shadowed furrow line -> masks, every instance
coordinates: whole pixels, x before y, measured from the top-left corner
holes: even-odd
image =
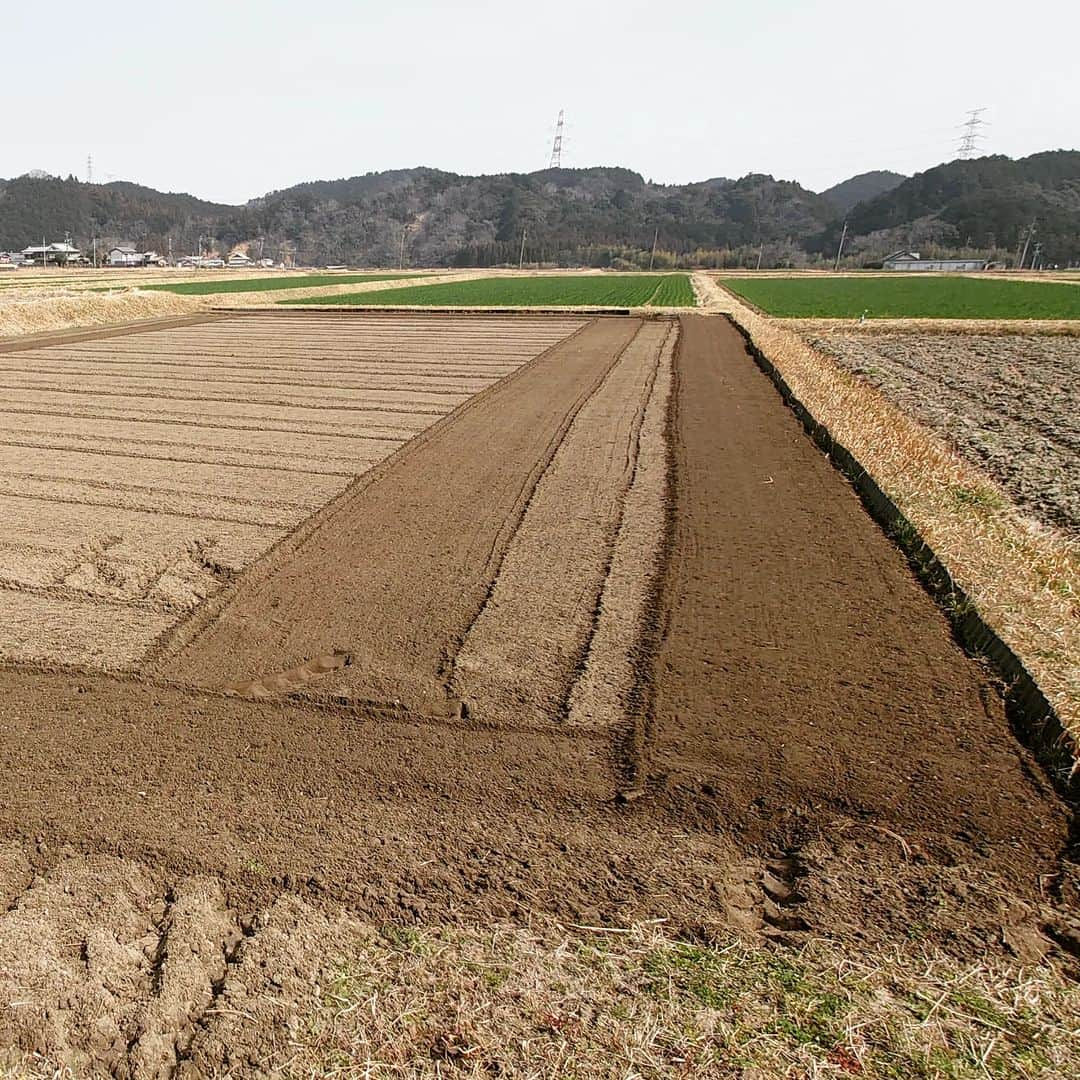
[[[53,450],[133,460],[157,461],[292,473],[316,476],[352,477],[381,458],[379,457],[356,463],[361,468],[322,468],[302,467],[295,464],[268,464],[264,462],[225,460],[221,457],[182,456],[177,454],[157,454],[124,450],[116,448],[81,445],[81,440],[76,439],[76,445],[55,442],[0,439],[0,445],[18,448]],[[246,450],[221,450],[221,455],[242,454],[265,457],[267,452],[260,450]],[[141,440],[141,444],[153,446],[181,446],[185,444]],[[281,457],[295,461],[298,455],[282,452]],[[22,474],[10,471],[6,474],[13,476],[39,474]]]

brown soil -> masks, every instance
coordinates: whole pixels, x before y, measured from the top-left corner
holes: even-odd
[[[844,367],[868,380],[901,407],[943,435],[968,459],[987,470],[1022,507],[1038,519],[1080,535],[1080,404],[1080,338],[1039,334],[1004,334],[848,333],[811,337],[811,343],[836,358]]]
[[[641,326],[638,320],[612,320],[594,323],[455,413],[451,423],[435,426],[328,508],[313,527],[302,531],[217,602],[202,609],[168,643],[155,663],[162,675],[207,686],[221,686],[260,674],[269,665],[287,669],[335,648],[352,652],[354,664],[318,684],[324,692],[443,715],[456,708],[447,687],[454,656],[485,602],[508,546],[536,488],[579,411],[603,382]]]
[[[153,324],[143,328],[47,335],[0,349],[0,654],[20,660],[56,660],[112,668],[130,668],[165,630],[361,475],[423,429],[581,326],[581,319],[517,320],[510,327],[498,322],[361,318],[345,323],[331,317],[262,316]]]
[[[281,1049],[359,920],[377,924],[558,920],[595,926],[657,917],[690,934],[734,929],[755,939],[798,940],[809,934],[882,945],[917,931],[935,948],[966,956],[1009,949],[1026,960],[1071,939],[1072,868],[1060,858],[1068,840],[1066,812],[1011,735],[991,680],[952,643],[944,620],[844,482],[811,445],[726,321],[690,315],[682,319],[666,433],[671,452],[657,575],[625,579],[631,538],[656,534],[656,486],[638,491],[628,451],[646,471],[656,466],[656,361],[646,365],[652,396],[634,379],[634,421],[594,426],[621,367],[648,336],[655,355],[664,340],[634,319],[597,320],[471,400],[368,473],[188,619],[139,678],[25,667],[0,668],[0,851],[0,1001],[0,1041],[127,1077],[222,1072],[258,1076]],[[520,710],[496,694],[489,714],[475,718],[446,689],[464,640],[493,607],[516,545],[539,542],[542,508],[552,549],[527,586],[551,598],[565,574],[571,650],[536,640],[537,663],[520,674],[542,686],[552,669],[573,701],[571,657],[616,671],[614,692],[582,724]],[[562,529],[546,503],[574,446],[584,475],[605,476],[618,495],[589,530]],[[620,640],[605,620],[630,620]],[[583,536],[602,557],[578,552]]]
[[[1055,863],[1064,843],[1064,814],[1011,735],[999,699],[982,670],[958,651],[944,617],[917,584],[901,555],[866,515],[858,499],[805,436],[794,416],[778,406],[775,390],[748,360],[741,337],[728,322],[685,317],[678,368],[673,553],[662,591],[661,622],[667,629],[651,672],[654,694],[643,768],[677,812],[713,822],[756,846],[787,851],[834,829],[838,815],[887,826],[928,852],[948,851],[957,842],[991,850],[996,861],[1027,877]]]
[[[635,666],[648,639],[650,608],[665,547],[668,488],[667,428],[673,373],[673,355],[678,333],[671,332],[661,349],[655,380],[645,408],[637,443],[633,472],[595,616],[595,622],[581,670],[570,692],[566,720],[571,725],[598,726],[609,730],[623,718],[634,714],[639,681]]]
[[[643,326],[602,385],[579,412],[535,490],[483,608],[455,658],[452,688],[471,716],[490,721],[512,715],[520,722],[542,726],[563,717],[573,681],[593,634],[595,613],[609,568],[613,541],[622,513],[624,499],[636,466],[641,425],[654,383],[660,350],[672,327],[656,321]]]

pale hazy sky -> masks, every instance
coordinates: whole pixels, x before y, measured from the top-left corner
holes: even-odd
[[[965,110],[986,105],[985,151],[1019,156],[1045,149],[1080,148],[1080,3],[1075,0],[823,0],[814,4],[777,0],[620,0],[501,0],[377,0],[181,0],[175,3],[0,0],[0,177],[37,169],[85,178],[87,153],[93,154],[95,180],[118,178],[234,203],[298,182],[422,164],[465,173],[529,171],[546,166],[557,111],[566,108],[565,166],[623,165],[662,183],[767,172],[818,190],[857,172],[884,167],[910,173],[952,158]]]

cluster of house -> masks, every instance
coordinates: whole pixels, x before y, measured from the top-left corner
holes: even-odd
[[[254,267],[266,269],[273,268],[277,265],[273,259],[269,258],[253,259],[242,251],[235,251],[224,260],[218,257],[208,256],[187,256],[180,259],[177,264],[181,267],[200,268],[245,268]]]
[[[22,266],[88,266],[91,262],[80,249],[66,241],[51,244],[33,245],[18,252],[0,252],[0,269],[12,269]],[[169,260],[155,251],[141,251],[132,246],[115,246],[104,253],[101,265],[124,268],[145,267],[163,267],[169,265]],[[275,265],[272,259],[254,260],[242,251],[236,251],[224,259],[207,256],[193,256],[180,259],[177,265],[189,267],[222,268],[242,268],[253,267],[270,268]]]

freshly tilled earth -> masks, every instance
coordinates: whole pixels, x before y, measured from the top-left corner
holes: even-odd
[[[964,956],[1008,949],[1027,961],[1075,937],[1067,812],[1011,733],[992,679],[954,646],[945,621],[845,483],[816,451],[724,319],[687,316],[678,322],[604,318],[553,335],[557,340],[389,455],[162,635],[137,672],[112,674],[41,664],[0,667],[0,1002],[0,1041],[100,1072],[129,1076],[265,1072],[357,925],[555,920],[592,927],[656,918],[693,935],[724,929],[781,943],[818,934],[863,947],[886,946],[917,926],[933,947]],[[468,335],[473,320],[441,320],[427,326]],[[340,324],[368,334],[379,317],[355,316]],[[495,338],[525,324],[493,319]]]
[[[128,333],[67,335],[22,346],[9,341],[0,352],[0,654],[26,661],[58,660],[129,669],[169,627],[405,442],[579,327],[581,319],[453,322],[397,318],[352,320],[257,315]]]

